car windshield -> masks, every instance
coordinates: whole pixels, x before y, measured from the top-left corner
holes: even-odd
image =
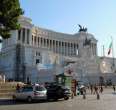
[[[42,91],[47,90],[42,86],[36,86],[35,89],[37,91]]]
[[[33,87],[29,86],[31,87],[24,87],[22,88],[22,92],[26,92],[33,91]]]

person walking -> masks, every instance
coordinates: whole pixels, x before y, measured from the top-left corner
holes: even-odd
[[[20,90],[20,86],[19,82],[16,86],[16,91],[19,92]]]
[[[100,96],[98,90],[98,86],[96,84],[94,87],[94,92],[97,96],[97,100],[101,99],[100,98]]]
[[[113,85],[113,90],[115,94],[115,85]]]
[[[86,88],[84,86],[83,91],[83,99],[86,99]]]
[[[104,92],[103,91],[103,86],[100,86],[100,93]]]
[[[74,93],[75,92],[71,91],[71,99],[75,98],[74,97]]]
[[[92,95],[93,93],[93,85],[90,85],[90,89]]]

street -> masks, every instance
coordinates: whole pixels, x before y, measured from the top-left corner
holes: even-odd
[[[98,100],[96,99],[96,95],[92,95],[88,94],[86,97],[86,99],[82,99],[84,98],[81,96],[82,95],[74,97],[74,99],[70,99],[65,101],[66,100],[60,100],[56,102],[55,101],[47,102],[46,101],[30,103],[31,104],[24,102],[14,102],[11,100],[2,100],[1,98],[0,105],[0,110],[116,110],[116,94],[112,93],[114,91],[110,90],[104,90],[106,91],[102,94],[100,94],[100,100]]]

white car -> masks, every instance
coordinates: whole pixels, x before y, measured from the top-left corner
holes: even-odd
[[[20,90],[13,94],[13,99],[18,100],[16,99],[21,100],[28,100],[26,101],[31,102],[33,100],[44,100],[42,99],[46,100],[47,98],[47,91],[45,87],[43,86],[37,85],[33,85],[35,86],[25,86],[20,89]]]

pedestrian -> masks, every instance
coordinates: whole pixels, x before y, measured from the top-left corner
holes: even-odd
[[[113,85],[113,90],[115,93],[115,85]]]
[[[100,99],[100,95],[99,94],[97,85],[95,85],[94,88],[94,92],[97,96],[98,101]]]
[[[97,94],[98,90],[98,88],[96,84],[94,86],[94,94]]]
[[[100,86],[100,93],[104,92],[103,91],[103,86]]]
[[[74,93],[75,92],[71,91],[71,99],[75,98],[74,97]]]
[[[100,96],[98,92],[97,94],[97,100],[101,99],[100,98]]]
[[[84,86],[83,91],[83,99],[86,99],[86,88]]]
[[[16,87],[16,91],[19,92],[20,91],[20,87],[19,82]]]
[[[93,93],[93,85],[90,85],[90,89],[92,95]]]

